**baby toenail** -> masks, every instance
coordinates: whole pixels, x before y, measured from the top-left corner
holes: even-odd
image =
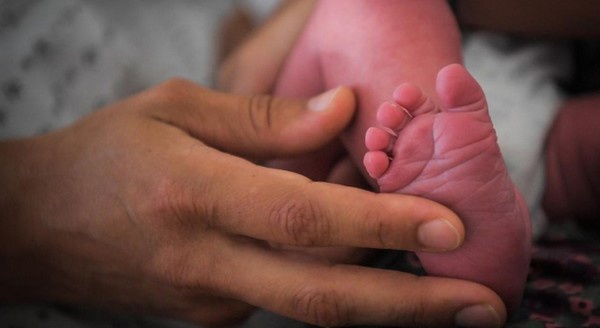
[[[461,241],[458,231],[450,222],[444,219],[439,219],[437,220],[429,221],[421,225],[418,229],[418,239],[422,246],[426,247],[426,250],[451,250],[455,249],[460,245]]]
[[[414,116],[405,108],[401,106],[397,106],[402,109],[411,120],[414,119]]]

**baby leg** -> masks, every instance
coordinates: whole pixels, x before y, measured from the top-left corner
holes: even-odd
[[[489,116],[483,91],[463,67],[455,64],[443,68],[438,75],[436,85],[439,108],[414,85],[402,84],[394,93],[395,104],[385,104],[379,108],[378,119],[385,128],[371,128],[366,135],[366,145],[369,150],[364,158],[365,167],[371,176],[376,179],[382,191],[416,195],[434,200],[451,208],[462,218],[466,228],[465,245],[449,253],[417,253],[428,274],[471,280],[481,283],[493,289],[503,298],[509,309],[515,309],[522,295],[530,258],[530,226],[528,210],[511,180],[496,141],[496,135]],[[386,130],[393,130],[395,135],[389,135]]]
[[[361,161],[366,151],[363,140],[366,129],[375,123],[375,108],[387,99],[395,86],[408,81],[416,84],[435,98],[434,85],[435,75],[442,66],[461,61],[460,48],[460,39],[456,23],[445,1],[343,0],[320,0],[300,39],[283,67],[275,90],[278,95],[297,97],[308,97],[342,84],[350,87],[356,92],[358,108],[353,123],[343,135],[342,140],[349,154],[357,165],[362,169]],[[323,152],[293,163],[287,163],[292,169],[303,174],[319,171],[309,177],[320,180],[325,173],[314,168],[328,168],[340,156],[339,147],[333,152]],[[425,19],[429,24],[422,24]]]

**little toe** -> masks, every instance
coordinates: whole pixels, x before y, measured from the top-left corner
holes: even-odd
[[[394,139],[390,133],[380,128],[372,127],[367,130],[365,137],[365,145],[369,151],[382,151],[387,152],[391,149],[391,145]]]
[[[441,69],[438,75],[436,83],[436,90],[442,106],[445,111],[456,112],[465,112],[483,110],[487,109],[487,106],[483,90],[471,74],[467,71],[465,67],[459,64],[451,64]]]
[[[364,155],[363,162],[366,170],[370,177],[374,179],[378,179],[386,172],[389,167],[390,160],[388,156],[385,152],[381,151],[369,151]]]
[[[410,83],[404,83],[395,89],[393,96],[394,101],[401,107],[406,109],[409,115],[413,116],[436,112],[437,108],[431,99],[423,93],[421,89]]]

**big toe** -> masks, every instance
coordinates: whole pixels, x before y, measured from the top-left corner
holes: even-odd
[[[444,111],[460,112],[475,111],[487,108],[484,92],[472,75],[467,71],[465,67],[459,64],[451,64],[441,69],[437,76],[436,89],[437,93],[442,105]]]

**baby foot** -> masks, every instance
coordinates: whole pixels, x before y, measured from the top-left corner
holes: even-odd
[[[381,191],[408,194],[424,197],[441,203],[453,210],[462,218],[466,231],[465,244],[457,250],[447,253],[421,253],[417,254],[427,272],[431,275],[465,279],[481,283],[491,288],[501,296],[510,310],[516,308],[522,295],[530,259],[530,227],[528,210],[511,180],[496,141],[496,135],[490,119],[484,94],[479,85],[461,65],[453,64],[442,69],[437,76],[436,88],[441,107],[439,108],[415,86],[408,84],[400,85],[393,94],[394,103],[385,103],[378,109],[377,118],[382,127],[369,129],[365,139],[368,150],[364,158],[365,168],[371,177],[376,179]]]

